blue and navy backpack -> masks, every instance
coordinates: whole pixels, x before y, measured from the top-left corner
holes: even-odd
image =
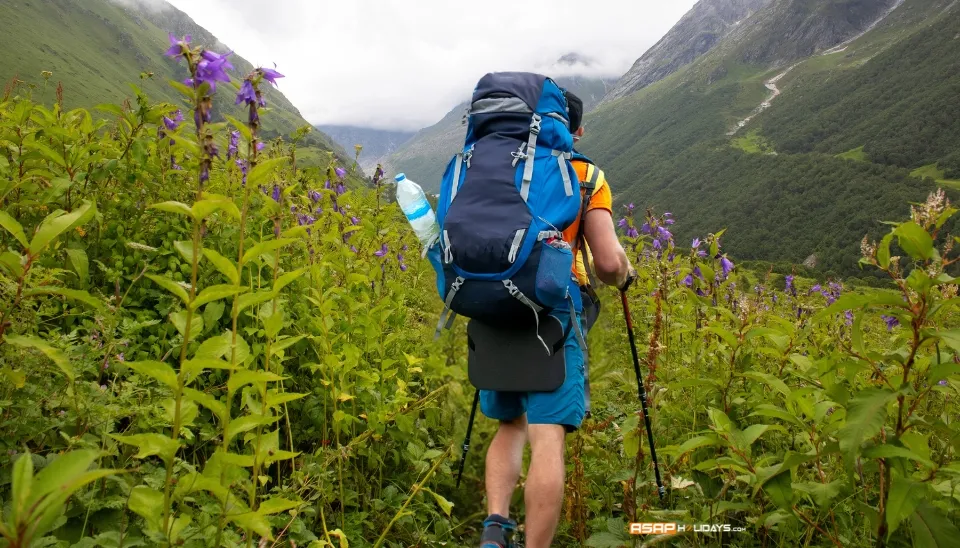
[[[451,325],[457,314],[496,326],[539,324],[542,315],[558,309],[581,312],[580,295],[571,272],[574,256],[561,235],[576,219],[581,209],[580,183],[570,160],[574,152],[565,91],[551,79],[539,74],[520,72],[487,73],[476,86],[468,115],[468,127],[464,147],[449,163],[442,179],[437,211],[441,239],[431,250],[438,291],[445,304],[436,332]],[[583,345],[578,321],[570,321]]]

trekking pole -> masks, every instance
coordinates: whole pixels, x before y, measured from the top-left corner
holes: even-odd
[[[462,447],[462,451],[456,483],[456,488],[459,488],[460,483],[469,447],[472,429],[474,423],[476,411],[478,406],[480,392],[478,388],[475,392],[467,430],[465,438]]]
[[[656,455],[650,419],[648,413],[646,393],[643,384],[633,327],[632,320],[627,297],[626,288],[620,291],[622,304],[626,321],[629,341],[632,353],[635,372],[637,380],[638,392],[641,403],[651,456],[653,463],[660,502],[662,502],[665,494],[665,489],[662,482]]]

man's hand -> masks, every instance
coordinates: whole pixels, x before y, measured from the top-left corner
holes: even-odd
[[[636,279],[637,279],[638,275],[635,269],[629,264],[626,279],[623,284],[618,287],[619,291],[626,292]]]

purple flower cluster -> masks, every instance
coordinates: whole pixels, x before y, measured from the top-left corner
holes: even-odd
[[[794,279],[795,279],[794,275],[787,275],[785,278],[785,291],[791,295],[795,297],[797,296],[797,292],[794,283]]]
[[[826,288],[819,284],[814,285],[809,292],[809,294],[815,293],[819,293],[826,298],[828,306],[829,305],[833,304],[839,297],[842,291],[842,285],[831,281]]]
[[[898,319],[892,316],[885,315],[881,315],[881,317],[885,323],[887,328],[888,332],[892,331],[893,328],[900,325]]]
[[[240,135],[240,131],[234,130],[230,132],[230,137],[227,152],[227,160],[229,160],[233,157],[237,155],[238,151],[238,147]]]

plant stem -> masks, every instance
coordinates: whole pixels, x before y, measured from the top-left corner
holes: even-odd
[[[451,452],[452,446],[447,448],[445,452],[438,458],[422,480],[416,485],[401,507],[389,523],[373,546],[373,548],[379,548],[383,543],[390,530],[395,523],[401,516],[415,495],[421,490],[423,486],[432,476],[440,465]]]

